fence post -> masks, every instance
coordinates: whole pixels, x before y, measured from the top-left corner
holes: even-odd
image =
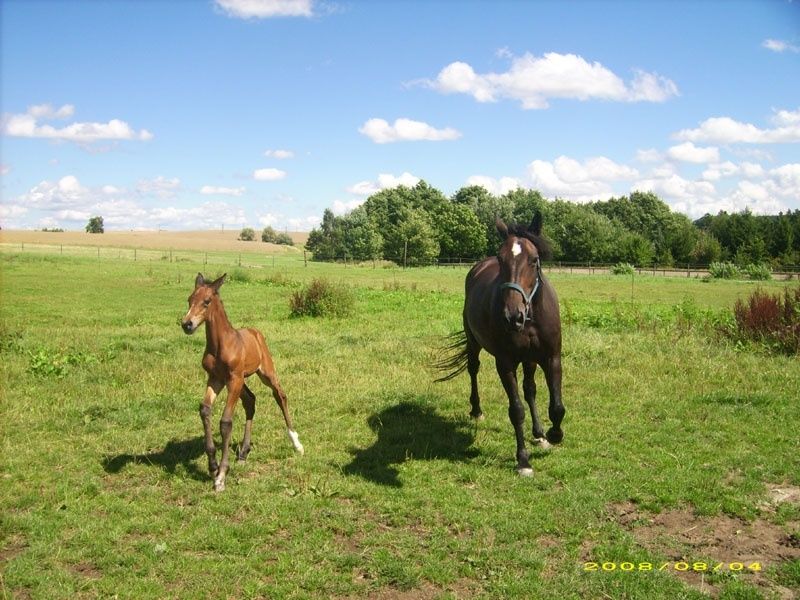
[[[304,263],[304,267],[307,267],[307,252],[304,248],[303,253]]]

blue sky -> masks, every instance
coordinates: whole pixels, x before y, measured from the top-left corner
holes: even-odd
[[[766,213],[800,209],[800,3],[783,0],[736,1],[428,2],[407,1],[215,0],[82,1],[1,0],[0,80],[2,192],[0,223],[4,228],[83,228],[91,215],[103,215],[108,230],[271,227],[305,231],[318,224],[325,207],[343,215],[380,189],[423,179],[449,196],[464,185],[479,184],[498,194],[517,187],[537,189],[547,197],[583,202],[649,189],[692,219],[721,210]]]

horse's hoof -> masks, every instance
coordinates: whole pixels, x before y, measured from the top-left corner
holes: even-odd
[[[519,467],[516,469],[519,476],[524,477],[532,477],[534,473],[533,469],[529,467]]]
[[[470,416],[474,421],[478,422],[486,420],[485,419],[485,415],[484,417],[483,413],[480,413],[476,415],[474,414],[470,414]]]
[[[546,440],[552,444],[556,444],[560,443],[563,439],[564,435],[563,431],[560,429],[550,428],[546,433]]]
[[[223,492],[225,489],[225,482],[223,481],[221,482],[215,482],[214,485],[214,491],[220,493],[218,492]]]
[[[553,447],[546,438],[535,438],[534,443],[538,448],[545,451],[549,450]]]

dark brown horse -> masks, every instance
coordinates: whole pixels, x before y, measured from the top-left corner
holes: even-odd
[[[523,392],[532,416],[534,442],[544,448],[563,439],[561,424],[565,411],[561,398],[561,327],[558,301],[554,290],[542,273],[540,256],[550,251],[541,236],[542,215],[537,212],[529,226],[508,226],[498,219],[496,225],[503,242],[496,256],[489,257],[476,264],[466,276],[463,316],[463,331],[454,336],[455,340],[449,349],[455,353],[438,364],[439,368],[451,372],[437,381],[449,380],[467,369],[471,379],[471,416],[479,420],[482,416],[477,384],[477,375],[480,367],[479,354],[483,348],[495,357],[496,369],[509,400],[508,414],[516,434],[517,472],[524,476],[532,475],[523,429],[525,412],[518,393],[517,370],[521,363],[523,370]],[[549,417],[553,425],[545,435],[535,407],[536,387],[534,377],[537,364],[542,367],[549,390]]]
[[[229,450],[233,415],[237,401],[241,397],[246,417],[244,437],[237,457],[237,461],[244,461],[250,450],[252,422],[255,411],[255,396],[245,383],[245,378],[255,373],[272,392],[285,420],[288,435],[295,449],[302,454],[304,449],[294,428],[288,410],[286,396],[279,383],[271,355],[261,332],[255,329],[235,329],[230,323],[219,295],[219,289],[225,280],[225,275],[212,282],[207,282],[201,273],[197,275],[194,290],[189,298],[189,310],[180,323],[185,333],[192,335],[202,323],[206,323],[206,345],[201,364],[208,375],[206,392],[200,408],[200,414],[204,429],[209,471],[214,481],[214,490],[223,491],[229,466]],[[227,386],[227,399],[220,422],[222,445],[221,462],[217,464],[211,422],[213,402],[223,386]]]

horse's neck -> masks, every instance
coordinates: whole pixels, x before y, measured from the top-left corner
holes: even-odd
[[[225,339],[235,331],[228,317],[220,299],[216,299],[213,303],[209,314],[206,320],[206,345],[207,351],[213,354],[217,354]]]

